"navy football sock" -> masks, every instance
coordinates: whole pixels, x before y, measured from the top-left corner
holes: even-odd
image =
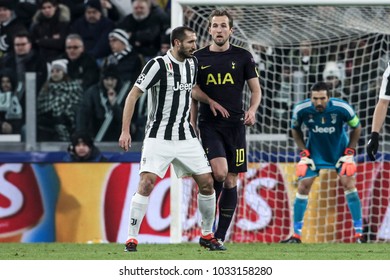
[[[235,188],[229,189],[223,188],[222,191],[220,198],[219,205],[219,218],[217,230],[215,233],[215,237],[222,240],[223,241],[225,240],[225,236],[228,229],[232,220],[237,203],[237,187],[233,187]]]
[[[218,204],[218,200],[220,195],[222,191],[223,186],[223,182],[219,182],[215,180],[214,181],[214,188],[216,195],[216,200]]]

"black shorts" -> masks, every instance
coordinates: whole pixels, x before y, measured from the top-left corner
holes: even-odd
[[[203,147],[205,150],[209,160],[219,157],[223,157],[227,159],[228,169],[228,173],[238,173],[247,171],[247,161],[246,144],[245,125],[239,123],[237,126],[225,127],[220,127],[215,124],[200,122],[199,127]]]

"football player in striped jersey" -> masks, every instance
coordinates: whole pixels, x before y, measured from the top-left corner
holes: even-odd
[[[379,132],[386,118],[387,112],[389,106],[390,96],[390,85],[389,81],[390,77],[390,62],[382,77],[382,82],[379,95],[379,99],[376,105],[375,110],[373,116],[372,123],[371,136],[367,144],[366,150],[368,156],[372,161],[376,161],[376,154],[378,150],[379,146]]]
[[[192,56],[196,48],[196,33],[190,28],[182,26],[174,29],[171,34],[171,42],[172,48],[163,56],[159,56],[148,61],[126,99],[123,115],[122,126],[122,132],[119,139],[119,146],[127,151],[131,144],[131,136],[129,130],[136,102],[142,94],[148,94],[148,115],[140,165],[140,180],[137,191],[131,199],[128,238],[125,245],[125,252],[137,251],[138,237],[141,223],[146,213],[149,201],[149,196],[152,191],[158,176],[162,179],[171,163],[178,177],[192,175],[199,188],[198,199],[198,205],[202,218],[201,228],[204,241],[201,245],[211,250],[225,250],[213,236],[212,228],[215,217],[215,195],[210,165],[203,149],[189,121],[192,98],[192,88],[196,81],[197,67],[197,60]]]

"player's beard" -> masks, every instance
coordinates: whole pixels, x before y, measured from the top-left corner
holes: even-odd
[[[184,59],[188,58],[192,58],[193,56],[193,50],[191,53],[190,50],[186,51],[185,48],[181,47],[178,50],[178,56]]]
[[[326,109],[321,105],[317,106],[316,105],[316,109],[318,112],[322,112]]]

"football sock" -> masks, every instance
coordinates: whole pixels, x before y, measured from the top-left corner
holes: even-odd
[[[218,200],[222,191],[223,186],[223,182],[219,182],[215,180],[214,181],[214,188],[216,196],[216,207],[218,207]],[[216,229],[218,221],[218,217],[216,217],[213,226],[213,233]]]
[[[214,181],[214,188],[216,195],[216,200],[217,202],[219,198],[223,188],[223,182],[219,182],[215,180]]]
[[[303,224],[303,220],[305,212],[307,207],[308,201],[308,195],[302,195],[298,193],[297,192],[296,197],[294,203],[294,233],[297,235],[301,236]]]
[[[129,225],[128,232],[128,239],[133,238],[137,239],[138,234],[139,232],[140,226],[147,210],[148,206],[149,198],[145,196],[143,196],[137,193],[136,192],[132,198],[130,205]]]
[[[362,217],[361,202],[356,188],[354,189],[349,191],[345,191],[345,195],[346,199],[352,218],[354,225],[355,233],[361,234],[362,232]]]
[[[236,186],[230,189],[223,188],[220,198],[219,203],[219,216],[218,225],[217,229],[215,233],[215,237],[224,241],[225,239],[226,233],[231,223],[237,204],[237,188]]]
[[[215,216],[215,202],[216,204],[215,192],[211,195],[203,195],[199,193],[198,196],[198,200],[199,210],[201,214],[202,221],[201,223],[201,227],[202,235],[207,235],[211,233],[212,233],[212,227],[214,222]]]

